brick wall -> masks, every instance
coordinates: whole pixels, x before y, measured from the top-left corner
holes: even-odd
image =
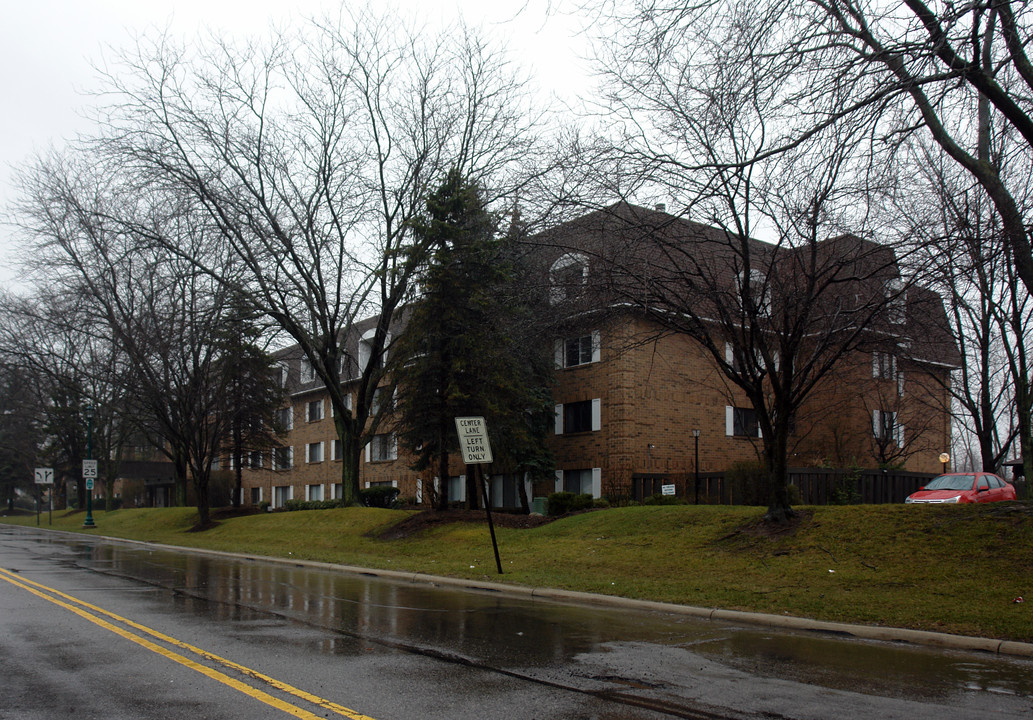
[[[578,328],[571,337],[598,335],[598,360],[557,368],[554,398],[557,405],[597,400],[599,429],[551,435],[548,441],[555,455],[557,471],[600,469],[601,494],[630,490],[633,475],[686,477],[695,471],[693,429],[699,429],[700,472],[723,471],[735,462],[759,459],[761,439],[726,435],[726,406],[750,407],[741,392],[731,385],[702,346],[684,336],[658,335],[656,328],[629,315]],[[875,467],[878,462],[872,434],[872,410],[882,408],[897,412],[904,425],[907,448],[897,459],[908,471],[935,472],[941,468],[937,456],[949,447],[950,419],[945,410],[947,369],[901,364],[904,377],[903,396],[896,380],[873,378],[871,353],[859,353],[843,361],[800,411],[788,462],[799,467],[824,465]],[[326,393],[316,389],[293,396],[294,425],[287,438],[294,449],[294,466],[288,471],[273,471],[268,453],[263,469],[245,471],[244,488],[263,487],[262,500],[271,500],[273,486],[292,485],[294,499],[304,499],[306,485],[322,484],[324,498],[333,497],[333,484],[341,482],[341,462],[333,460],[334,425]],[[399,447],[397,461],[360,462],[360,487],[369,482],[393,482],[403,497],[416,497],[418,477],[404,448]],[[307,402],[323,400],[323,420],[307,420]],[[323,461],[307,462],[307,444],[323,441]],[[555,481],[537,484],[533,495],[549,494],[556,488]],[[433,473],[425,472],[423,499],[428,504]],[[464,473],[460,460],[453,460],[453,475]],[[557,360],[565,360],[563,344],[557,346]],[[250,490],[245,489],[245,502],[251,499]]]

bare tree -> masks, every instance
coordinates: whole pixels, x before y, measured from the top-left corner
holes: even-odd
[[[788,449],[800,411],[844,359],[858,352],[888,351],[905,354],[907,286],[893,249],[859,237],[875,230],[870,209],[884,179],[865,146],[868,118],[851,117],[841,122],[806,126],[800,115],[801,90],[794,61],[781,51],[786,35],[775,29],[781,8],[732,3],[664,6],[646,1],[614,19],[618,41],[604,44],[599,60],[609,89],[600,108],[610,127],[608,159],[594,185],[598,193],[655,197],[692,223],[638,210],[620,220],[624,241],[603,259],[615,269],[610,288],[666,331],[688,334],[704,347],[732,390],[749,401],[735,421],[757,437],[769,476],[769,519],[781,520],[792,514],[787,494]]]
[[[106,326],[90,313],[80,295],[71,295],[49,289],[39,289],[27,296],[5,295],[0,301],[0,346],[8,362],[18,369],[25,382],[24,390],[34,403],[34,414],[46,429],[46,442],[40,445],[41,459],[56,468],[57,502],[63,503],[67,496],[66,482],[75,481],[79,500],[84,497],[85,485],[80,471],[87,440],[86,406],[91,406],[93,414],[93,445],[96,457],[105,458],[100,465],[108,504],[114,496],[114,482],[119,472],[119,463],[131,426],[129,415],[129,385],[127,381],[125,357],[106,331]]]
[[[140,45],[109,78],[115,98],[107,120],[109,153],[127,160],[125,170],[137,178],[142,190],[182,198],[219,229],[219,251],[194,255],[175,244],[166,245],[213,278],[242,294],[295,342],[328,392],[343,453],[342,476],[345,502],[357,502],[360,452],[378,430],[373,395],[382,378],[396,313],[407,297],[414,272],[411,225],[432,186],[451,167],[487,187],[496,187],[531,142],[521,86],[498,51],[462,27],[438,34],[402,24],[396,17],[363,13],[313,25],[304,37],[277,37],[267,46],[236,47],[213,40],[194,55],[165,37]],[[373,315],[377,323],[359,347],[356,324]],[[229,278],[221,273],[222,257],[231,257],[238,273]]]
[[[172,460],[179,483],[193,482],[201,527],[209,524],[208,487],[211,466],[222,432],[225,373],[217,372],[220,346],[215,340],[226,304],[224,287],[180,255],[206,256],[214,227],[197,221],[204,218],[162,196],[138,194],[120,171],[121,165],[105,163],[100,156],[82,151],[43,159],[24,171],[19,179],[23,195],[19,210],[20,222],[36,252],[38,280],[66,298],[74,298],[106,330],[106,339],[124,354],[125,381],[131,390],[126,396],[130,416],[152,445]],[[180,249],[174,254],[165,249],[173,245]],[[164,243],[150,242],[160,236]]]

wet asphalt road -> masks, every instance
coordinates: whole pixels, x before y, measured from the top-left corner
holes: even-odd
[[[1016,718],[1033,716],[1033,663],[1023,660],[736,627],[692,618],[581,607],[394,582],[315,569],[162,550],[0,525],[0,718],[166,718],[367,717],[383,720],[427,718],[536,718],[617,720],[623,718]]]

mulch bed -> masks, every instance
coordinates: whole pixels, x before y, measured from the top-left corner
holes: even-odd
[[[410,537],[428,529],[451,523],[464,522],[487,525],[486,511],[482,510],[449,509],[444,511],[426,510],[413,515],[382,531],[371,536],[377,540],[396,540]],[[552,519],[544,516],[493,512],[492,516],[493,524],[497,527],[520,529],[534,528],[552,521]]]

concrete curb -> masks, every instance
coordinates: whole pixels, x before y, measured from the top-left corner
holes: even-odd
[[[860,639],[902,643],[946,649],[985,652],[1016,657],[1033,658],[1033,643],[1003,640],[882,626],[875,626],[823,621],[800,617],[699,607],[542,587],[535,587],[431,575],[417,572],[367,568],[330,563],[192,548],[91,534],[87,536],[107,541],[217,557],[311,568],[384,579],[406,583],[448,587],[461,590],[496,593],[508,597],[564,603],[667,613],[730,623],[830,634]],[[26,528],[83,538],[82,533],[40,528]]]

